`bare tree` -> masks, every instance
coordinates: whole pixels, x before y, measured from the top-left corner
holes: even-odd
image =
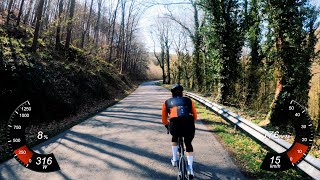
[[[24,0],[21,0],[19,12],[17,20],[17,26],[19,26],[20,21],[23,10]]]
[[[98,35],[99,37],[99,29],[101,16],[101,12],[103,0],[98,0],[98,15],[96,24],[95,28],[94,39],[96,48],[98,45],[99,39]]]
[[[24,24],[26,24],[29,18],[31,11],[34,0],[30,0],[28,7],[28,9],[26,14],[24,18]]]
[[[86,18],[87,4],[87,0],[85,0],[85,4],[83,10],[83,16],[82,27],[81,38],[80,47],[83,48],[84,46],[84,42],[86,30]]]
[[[121,1],[117,1],[116,8],[114,10],[112,20],[112,31],[109,43],[109,62],[112,62],[113,45],[114,38],[115,32],[115,27],[116,23],[115,23],[116,21],[118,8],[119,6],[119,2]]]
[[[168,78],[167,83],[170,84],[171,84],[170,66],[170,45],[171,43],[169,41],[169,29],[170,25],[166,23],[165,25],[164,34],[164,41],[165,53],[167,68],[167,80]]]
[[[140,7],[136,7],[136,0],[132,0],[130,5],[127,17],[126,29],[124,47],[123,58],[124,70],[126,71],[131,68],[133,62],[130,62],[129,60],[129,56],[130,50],[132,47],[134,37],[133,34],[136,29],[137,26],[140,18],[141,17],[141,13],[142,11]]]
[[[59,0],[59,6],[58,19],[58,23],[56,33],[56,40],[55,47],[57,50],[60,49],[61,45],[60,35],[61,27],[61,23],[62,19],[61,15],[63,10],[63,0]]]
[[[87,36],[90,25],[91,18],[93,7],[93,2],[95,1],[91,0],[91,3],[88,17],[87,22],[81,37],[81,45],[80,45],[82,49],[84,47],[85,39],[86,35]]]
[[[34,26],[36,24],[37,16],[37,8],[33,8],[33,12],[31,13],[32,15],[32,19],[31,17],[32,21],[31,24]],[[40,3],[40,1],[35,0],[35,4],[34,7],[38,7]]]
[[[170,78],[170,54],[169,29],[169,24],[166,22],[162,20],[164,19],[159,18],[156,25],[154,26],[156,27],[151,33],[152,36],[157,36],[152,38],[154,43],[154,55],[159,63],[160,66],[162,70],[163,83],[165,84],[170,83],[171,79]],[[155,37],[160,45],[160,49],[161,49],[160,55],[157,54],[155,50],[156,45],[155,47],[156,42]],[[165,67],[168,67],[167,68],[167,76],[165,73]]]
[[[125,37],[125,20],[126,10],[126,6],[127,0],[121,0],[121,18],[120,29],[120,33],[118,41],[118,47],[119,51],[117,53],[119,57],[120,54],[120,74],[122,74],[123,68],[123,54],[125,43],[124,39]]]
[[[9,24],[10,19],[11,9],[13,4],[13,0],[10,0],[9,3],[7,11],[7,15],[6,26],[10,25]]]
[[[52,1],[48,1],[48,0],[46,2],[45,10],[44,8],[44,14],[43,12],[44,16],[44,21],[43,19],[42,25],[43,29],[47,29],[49,24],[49,18],[52,10],[51,5],[52,5]]]
[[[154,43],[154,55],[156,58],[158,62],[160,67],[161,67],[162,71],[162,76],[163,84],[166,84],[166,80],[165,67],[165,61],[164,59],[165,49],[163,41],[163,39],[160,35],[160,40],[159,38],[160,42],[161,50],[160,55],[157,54],[155,48],[155,42],[153,39]]]
[[[168,7],[167,9],[169,13],[165,16],[180,25],[188,34],[192,41],[194,46],[194,50],[193,55],[194,53],[193,67],[194,71],[195,79],[197,83],[197,87],[201,87],[203,84],[203,74],[201,68],[201,64],[202,64],[200,56],[202,36],[200,32],[202,24],[200,24],[199,12],[199,8],[197,2],[194,0],[189,0],[191,7],[192,5],[193,11],[193,30],[185,24],[175,16],[174,16],[172,12]],[[195,82],[194,80],[193,82],[193,86],[194,86]]]
[[[75,0],[69,0],[71,1],[70,8],[69,21],[68,19],[67,32],[66,43],[65,45],[66,49],[70,49],[69,48],[71,42],[72,28],[72,23],[74,16],[75,4]]]
[[[173,43],[174,47],[177,57],[177,64],[176,62],[177,68],[177,76],[176,80],[180,85],[181,81],[182,71],[183,70],[182,65],[186,65],[183,62],[185,58],[186,60],[187,52],[183,52],[186,51],[187,47],[188,40],[185,31],[181,31],[178,29],[177,28],[175,32],[177,32],[173,38]],[[184,77],[184,79],[187,79],[187,77]]]
[[[33,41],[31,49],[34,52],[36,52],[37,48],[39,35],[40,33],[40,29],[41,21],[42,13],[44,5],[44,0],[40,0],[39,3],[37,10],[36,21],[36,27],[35,29]]]

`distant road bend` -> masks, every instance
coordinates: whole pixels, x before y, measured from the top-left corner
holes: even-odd
[[[61,170],[53,173],[40,173],[31,171],[21,165],[14,159],[12,159],[0,165],[0,179],[93,179],[164,179],[168,180],[172,179],[176,179],[177,169],[172,167],[170,163],[171,153],[170,136],[166,134],[166,130],[161,122],[161,105],[171,95],[169,91],[161,87],[154,85],[154,81],[141,84],[137,90],[117,104],[96,115],[53,138],[35,147],[34,150],[39,153],[54,153],[60,166]],[[196,125],[196,134],[193,142],[195,153],[194,167],[195,175],[195,179],[246,179],[245,177],[235,165],[231,158],[221,145],[199,120]]]

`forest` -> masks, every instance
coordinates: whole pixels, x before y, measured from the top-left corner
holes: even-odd
[[[148,53],[139,36],[137,26],[143,12],[137,1],[117,1],[92,0],[88,1],[62,0],[51,1],[45,0],[6,0],[0,2],[0,9],[1,15],[0,44],[1,82],[6,86],[1,86],[1,106],[4,111],[3,118],[7,118],[15,107],[24,100],[28,99],[43,107],[41,111],[49,113],[45,117],[41,117],[42,121],[63,118],[75,113],[81,107],[91,106],[93,103],[112,98],[132,88],[132,82],[146,78],[146,72],[148,64]]]
[[[137,28],[140,19],[143,12],[142,7],[138,1],[125,1],[87,0],[83,1],[67,0],[0,0],[0,107],[1,111],[0,122],[1,145],[0,149],[1,155],[0,162],[9,158],[12,154],[4,154],[9,148],[6,139],[6,125],[14,109],[22,103],[28,100],[33,105],[32,119],[26,123],[29,128],[25,131],[29,133],[41,129],[52,136],[56,135],[120,100],[133,91],[140,82],[147,79],[148,60],[148,52],[140,38],[140,33]],[[27,139],[31,146],[40,143],[35,139]]]
[[[278,130],[281,135],[288,132],[294,134],[291,119],[287,117],[283,108],[293,99],[307,108],[316,131],[315,144],[310,154],[319,159],[320,135],[320,78],[319,3],[314,0],[160,0],[153,1],[139,0],[0,0],[0,154],[7,152],[8,146],[5,137],[7,121],[17,106],[28,99],[32,105],[32,120],[27,125],[27,137],[33,137],[40,129],[50,136],[54,136],[94,115],[125,97],[136,89],[141,82],[152,80],[159,80],[168,85],[179,83],[184,86],[185,90],[195,92],[243,116],[267,130]],[[27,139],[29,145],[33,146],[41,142]],[[12,157],[8,154],[0,157],[0,162]],[[239,150],[251,159],[255,158],[252,154]],[[233,136],[232,128],[227,135]],[[259,145],[248,146],[251,152],[251,147]],[[259,150],[258,155],[264,154]]]
[[[0,0],[0,107],[3,112],[0,116],[0,123],[5,122],[14,108],[28,98],[39,109],[34,122],[40,123],[63,119],[103,104],[108,100],[115,99],[119,96],[130,92],[138,82],[157,78],[162,80],[164,84],[180,83],[187,89],[204,94],[208,98],[225,106],[251,112],[262,117],[259,126],[270,125],[284,128],[292,122],[283,119],[282,106],[290,100],[295,100],[307,108],[320,137],[320,90],[319,31],[319,11],[314,1],[308,0],[184,0],[178,1],[102,0]],[[156,63],[162,75],[150,77],[154,69],[150,69],[150,63]],[[148,28],[140,25],[150,13],[154,16]]]
[[[260,114],[263,119],[259,124],[284,127],[290,124],[289,120],[284,120],[281,107],[290,100],[295,100],[307,107],[320,134],[319,118],[320,114],[319,87],[319,49],[318,44],[319,10],[312,1],[306,0],[301,1],[289,0],[270,0],[266,1],[254,0],[235,1],[231,0],[222,1],[216,0],[203,0],[199,1],[191,0],[179,3],[157,3],[163,6],[164,12],[152,30],[153,40],[160,44],[160,52],[154,54],[162,70],[162,78],[164,83],[180,83],[189,88],[202,93],[211,99],[226,106],[253,112],[252,114]],[[177,4],[188,7],[188,12],[180,16],[172,6]],[[188,21],[182,17],[189,17]],[[188,48],[190,42],[192,49]]]

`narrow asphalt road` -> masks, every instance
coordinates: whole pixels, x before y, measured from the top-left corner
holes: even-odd
[[[37,146],[32,149],[39,153],[54,153],[60,166],[61,170],[56,172],[48,173],[40,173],[31,171],[21,165],[14,159],[5,162],[0,165],[0,179],[108,179],[115,179],[119,180],[134,179],[166,179],[164,180],[176,179],[177,169],[172,167],[170,163],[171,153],[171,148],[170,144],[171,136],[166,134],[166,130],[161,122],[161,105],[166,99],[170,97],[170,92],[162,87],[155,86],[153,82],[143,83],[134,93],[133,93],[118,103],[84,122]],[[193,143],[195,152],[194,163],[195,179],[245,179],[228,154],[214,137],[199,120],[196,125],[196,134]]]

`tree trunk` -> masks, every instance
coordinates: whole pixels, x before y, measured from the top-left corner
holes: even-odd
[[[31,11],[32,6],[34,1],[32,0],[31,0],[28,7],[27,13],[24,18],[24,24],[26,24],[29,18]]]
[[[195,45],[194,54],[193,67],[195,71],[195,75],[197,77],[195,77],[197,82],[196,83],[196,87],[199,89],[197,90],[201,89],[201,88],[203,84],[203,80],[201,68],[202,63],[199,61],[201,61],[200,58],[200,43],[198,37],[196,37],[195,42],[196,40]]]
[[[98,13],[97,22],[95,27],[95,31],[94,38],[95,46],[98,47],[99,37],[98,38],[99,34],[100,20],[101,16],[102,0],[98,0]]]
[[[45,0],[44,4],[43,13],[42,11],[42,16],[43,16],[41,21],[40,24],[40,29],[43,30],[45,29],[45,25],[47,20],[46,19],[46,15],[48,7],[48,3],[51,3],[47,1],[49,0]],[[43,31],[38,32],[40,33],[39,36],[42,36],[42,33]]]
[[[47,0],[46,3],[47,3],[45,7],[43,15],[44,13],[45,17],[42,23],[42,27],[45,27],[42,29],[47,29],[49,24],[49,18],[50,10],[52,9],[51,6],[52,1]]]
[[[1,14],[4,9],[4,3],[6,2],[2,1],[0,4],[0,12]]]
[[[166,77],[165,72],[165,68],[166,67],[162,66],[161,65],[162,73],[163,84],[166,84]]]
[[[20,6],[19,12],[17,20],[17,25],[15,26],[19,26],[20,21],[23,10],[23,8],[24,0],[22,0]]]
[[[70,11],[68,22],[67,31],[66,43],[65,45],[66,49],[70,49],[69,48],[71,42],[72,30],[72,23],[74,15],[75,5],[75,0],[71,0]]]
[[[182,71],[181,65],[182,59],[183,57],[181,52],[179,52],[178,55],[178,74],[177,78],[178,84],[181,84],[181,72],[182,74],[181,69]]]
[[[31,24],[33,25],[31,26],[35,26],[37,18],[37,12],[36,14],[37,8],[33,8],[33,12],[31,14],[33,15]],[[38,7],[40,2],[41,1],[37,1],[37,0],[35,2],[35,6],[33,7]]]
[[[63,9],[63,0],[60,0],[59,3],[59,8],[58,19],[58,23],[56,33],[56,38],[55,49],[58,50],[60,49],[61,45],[60,35],[61,27],[61,20],[62,20],[61,16]]]
[[[194,2],[192,2],[193,7],[194,11],[194,27],[195,31],[194,38],[194,54],[195,58],[193,66],[194,66],[195,73],[197,82],[197,85],[198,89],[201,89],[203,84],[203,78],[201,69],[202,63],[200,57],[201,43],[200,26],[198,14],[197,4]]]
[[[130,5],[127,18],[126,37],[125,47],[124,56],[124,70],[126,71],[128,70],[130,66],[129,61],[129,53],[132,45],[132,41],[133,31],[135,27],[135,25],[136,17],[138,16],[138,12],[137,12],[134,14],[133,14],[136,0],[132,0]]]
[[[83,30],[81,34],[81,38],[80,47],[83,48],[84,46],[85,37],[86,33],[86,27],[87,29],[86,25],[86,21],[85,23],[86,19],[86,12],[87,4],[87,0],[85,0],[85,5],[83,13]]]
[[[118,44],[120,48],[119,49],[120,53],[119,51],[120,57],[120,72],[118,73],[122,74],[123,70],[123,63],[124,59],[122,58],[124,58],[123,53],[124,55],[124,48],[126,35],[125,34],[125,16],[126,4],[126,0],[122,0],[122,7],[121,5],[122,10],[121,23],[120,33],[119,40],[119,44]]]
[[[10,0],[7,11],[7,15],[6,26],[8,26],[9,25],[10,17],[11,10],[13,2],[13,0]]]
[[[162,63],[163,68],[162,66],[163,79],[163,84],[167,84],[166,80],[165,67],[165,48],[163,42],[161,42],[161,49],[160,60]]]
[[[32,46],[31,48],[32,52],[36,52],[38,43],[38,40],[40,32],[41,19],[42,15],[43,8],[44,4],[44,0],[40,0],[39,3],[37,10],[36,21],[36,25],[34,35]]]
[[[318,92],[318,121],[317,132],[317,136],[319,136],[320,138],[320,92]],[[320,79],[319,80],[320,82]],[[319,84],[320,86],[320,83]]]
[[[281,66],[280,62],[276,62],[277,65],[275,75],[276,73],[277,82],[275,92],[274,98],[272,102],[270,107],[271,107],[269,112],[267,116],[266,117],[266,121],[268,122],[273,121],[271,120],[273,115],[277,115],[274,112],[275,109],[279,99],[279,96],[282,90],[282,86],[283,87],[281,83],[283,76],[282,72],[281,71]],[[277,51],[280,52],[282,47],[283,38],[282,37],[278,37],[277,39],[276,46]]]
[[[170,50],[169,50],[170,48],[168,42],[169,44],[168,39],[166,39],[166,44],[165,42],[166,50],[166,56],[167,70],[168,81],[166,82],[169,84],[171,84],[171,80],[170,69]]]
[[[93,0],[91,0],[90,11],[89,9],[89,14],[87,22],[85,29],[82,34],[81,41],[81,48],[84,48],[85,38],[88,32],[89,27],[90,23],[91,17],[93,6]]]
[[[165,68],[164,61],[165,63],[164,58],[164,46],[162,41],[161,44],[161,49],[160,58],[156,53],[154,48],[154,55],[156,58],[162,70],[162,76],[163,84],[166,84],[166,79]]]
[[[253,44],[252,42],[251,55],[251,61],[249,69],[248,88],[248,95],[247,95],[245,104],[248,106],[251,106],[254,101],[256,101],[257,97],[257,94],[259,90],[259,84],[260,76],[258,76],[258,69],[262,59],[258,51],[260,47],[259,46],[259,42],[257,38],[255,38]]]
[[[118,7],[119,5],[119,1],[117,1],[117,3],[116,7],[114,11],[112,26],[112,32],[109,45],[110,49],[109,47],[109,61],[111,64],[112,60],[111,57],[112,59],[113,47],[113,42],[115,31],[115,26],[116,22],[115,22],[116,20]]]

